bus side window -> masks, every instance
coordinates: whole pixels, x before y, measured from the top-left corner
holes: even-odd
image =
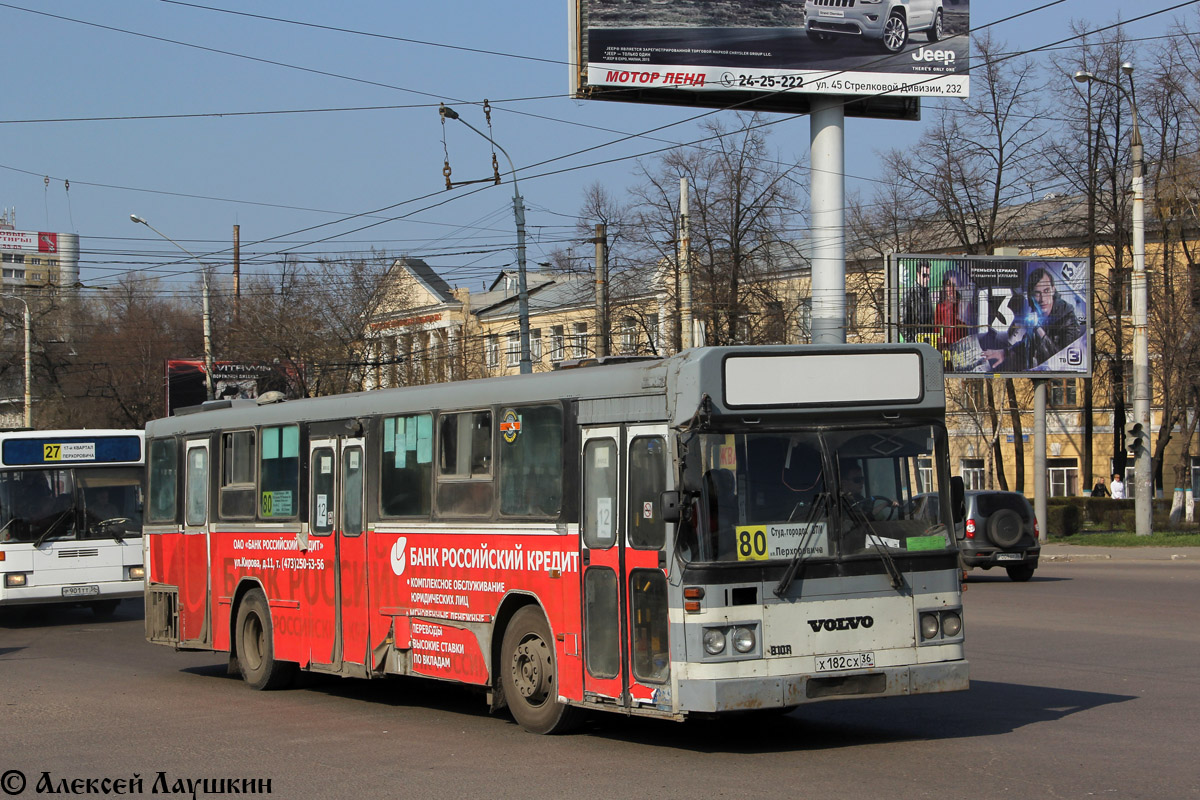
[[[149,484],[150,502],[147,516],[151,523],[166,523],[175,522],[177,518],[177,503],[178,445],[175,439],[152,440],[149,445]]]
[[[261,431],[261,443],[259,471],[259,517],[266,519],[295,518],[299,511],[299,427],[294,425],[275,427],[263,427]]]
[[[488,516],[492,511],[493,485],[491,473],[492,429],[490,410],[442,415],[439,423],[437,507],[440,514],[448,516]]]
[[[430,512],[433,465],[432,415],[422,414],[387,418],[383,420],[382,456],[380,466],[380,512],[385,517],[428,516]]]
[[[499,482],[502,516],[557,517],[561,506],[562,494],[562,449],[563,433],[562,410],[558,404],[504,410],[500,427],[499,450]]]

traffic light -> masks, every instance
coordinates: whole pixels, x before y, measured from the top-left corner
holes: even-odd
[[[1143,445],[1142,441],[1144,434],[1142,423],[1133,423],[1126,428],[1126,447],[1131,452],[1138,452]]]

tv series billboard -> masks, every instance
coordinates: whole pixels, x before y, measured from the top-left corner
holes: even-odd
[[[1034,377],[1075,377],[1091,375],[1091,291],[1089,262],[1085,259],[1023,259],[1003,257],[958,257],[908,254],[889,257],[889,329],[892,341],[929,343],[943,353],[947,375],[1002,375]]]
[[[637,92],[657,91],[659,97],[675,95],[675,102],[705,105],[705,94],[734,93],[749,101],[758,96],[780,96],[821,94],[866,97],[968,97],[969,0],[808,0],[804,2],[766,2],[762,0],[569,0],[573,14],[573,88],[580,97],[600,96],[623,89],[634,99]]]

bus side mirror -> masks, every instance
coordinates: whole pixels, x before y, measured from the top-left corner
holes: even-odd
[[[965,518],[965,488],[962,476],[953,476],[950,483],[951,493],[951,503],[953,520],[955,524],[961,523]]]
[[[678,523],[681,519],[681,493],[678,491],[663,491],[660,496],[660,505],[663,521],[670,523]]]

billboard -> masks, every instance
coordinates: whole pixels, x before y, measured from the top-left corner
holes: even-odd
[[[692,105],[723,106],[780,111],[807,111],[811,94],[846,97],[848,116],[913,116],[919,113],[919,97],[968,97],[969,0],[882,0],[856,3],[851,0],[811,0],[787,3],[761,0],[571,0],[572,89],[576,97]]]
[[[904,254],[888,257],[888,329],[890,341],[928,343],[944,354],[946,375],[994,375],[1037,377],[1078,377],[1091,375],[1091,270],[1087,259],[1023,259],[1019,258]]]
[[[287,369],[274,364],[215,361],[213,365],[213,393],[215,399],[254,399],[266,391],[274,390],[287,391]],[[206,401],[205,365],[203,359],[171,359],[166,362],[166,415],[170,415],[174,410],[199,405]]]
[[[0,229],[0,250],[51,253],[58,253],[58,234],[46,232],[31,232]]]

